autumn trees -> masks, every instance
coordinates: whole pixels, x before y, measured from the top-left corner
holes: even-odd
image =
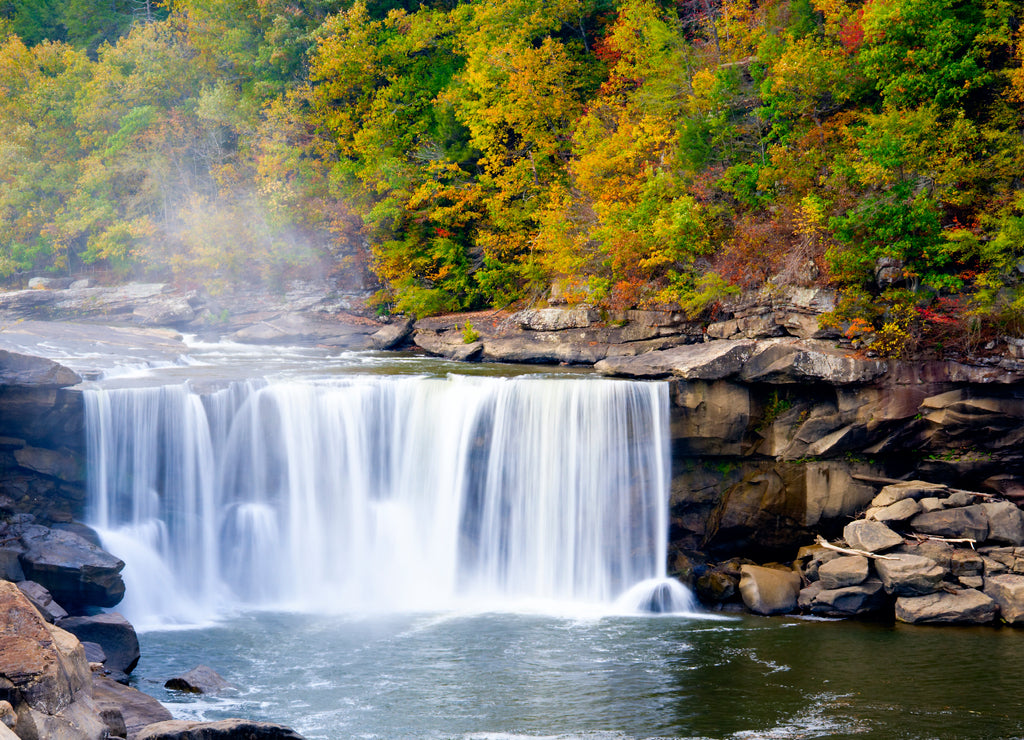
[[[82,263],[224,283],[251,277],[274,280],[298,270],[330,270],[376,286],[378,310],[426,313],[540,300],[551,295],[612,307],[678,305],[696,315],[729,292],[766,283],[829,283],[843,292],[835,322],[873,342],[884,334],[926,337],[941,307],[959,300],[959,315],[1019,329],[1024,320],[1021,237],[1024,233],[1024,81],[1020,7],[1009,0],[390,0],[174,0],[141,17],[135,2],[108,4],[117,18],[75,21],[78,5],[14,0],[0,6],[0,129],[0,273],[74,269]]]

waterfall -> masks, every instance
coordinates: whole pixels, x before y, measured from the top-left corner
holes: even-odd
[[[123,607],[145,627],[150,617],[186,621],[235,606],[338,610],[431,610],[482,602],[506,609],[528,602],[568,602],[607,606],[643,582],[665,577],[669,473],[667,384],[595,379],[386,376],[354,375],[332,380],[235,383],[223,390],[201,396],[188,386],[89,390],[86,395],[89,460],[89,517],[108,547],[125,560],[129,600]]]

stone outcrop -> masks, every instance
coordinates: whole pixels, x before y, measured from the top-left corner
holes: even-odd
[[[54,598],[68,610],[79,613],[88,606],[113,607],[124,597],[124,583],[121,577],[124,562],[71,532],[49,529],[36,533],[30,530],[23,533],[21,539],[27,549],[18,557],[27,579],[35,581],[46,587]]]
[[[940,624],[986,624],[992,622],[997,613],[997,606],[995,601],[983,593],[973,589],[965,589],[951,593],[940,592],[919,596],[904,596],[896,600],[895,610],[896,620],[913,624],[923,623]]]

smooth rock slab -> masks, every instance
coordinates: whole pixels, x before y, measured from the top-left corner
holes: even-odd
[[[857,585],[865,581],[869,573],[869,563],[867,558],[859,556],[845,556],[834,559],[820,566],[818,570],[819,581],[823,584],[823,588],[828,590],[844,588]]]
[[[203,723],[178,720],[165,721],[150,725],[142,729],[135,740],[303,740],[302,736],[282,725],[236,719],[227,719],[214,722]]]
[[[918,481],[901,481],[901,482],[885,486],[872,501],[872,506],[885,507],[907,499],[919,500],[926,497],[940,497],[948,493],[948,487],[944,485]]]
[[[894,522],[898,523],[903,522],[921,513],[923,508],[915,499],[907,498],[893,504],[876,509],[873,513],[871,519],[885,523]]]
[[[914,624],[921,623],[950,624],[988,624],[995,618],[998,608],[996,603],[993,599],[981,592],[973,589],[964,589],[955,593],[939,592],[921,596],[907,596],[896,598],[895,615],[898,621]]]
[[[93,673],[93,697],[99,709],[111,713],[115,710],[119,713],[127,731],[128,737],[133,737],[146,726],[174,719],[169,711],[154,698],[135,689],[123,685],[106,677]]]
[[[790,612],[796,608],[801,584],[799,575],[791,571],[785,571],[753,565],[742,565],[741,569],[740,590],[743,601],[747,608],[753,612],[766,615]]]
[[[875,561],[875,566],[887,593],[898,596],[914,596],[932,593],[938,589],[948,572],[928,557],[906,554],[898,554],[889,559],[879,559]]]
[[[44,618],[48,622],[53,623],[68,616],[68,614],[58,603],[54,601],[49,591],[39,584],[32,581],[19,581],[17,586]]]
[[[984,588],[984,593],[990,597],[999,605],[1001,619],[1010,624],[1019,624],[1024,623],[1024,576],[1009,574],[989,576],[985,581]]]
[[[881,552],[903,544],[903,538],[881,522],[866,520],[856,520],[847,525],[843,531],[843,536],[847,543],[853,548],[870,552]]]

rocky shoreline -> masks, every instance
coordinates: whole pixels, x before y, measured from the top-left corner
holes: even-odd
[[[121,562],[100,549],[93,533],[78,523],[84,516],[84,413],[79,374],[58,362],[61,343],[76,341],[143,363],[176,360],[189,351],[175,331],[234,341],[301,344],[358,350],[408,348],[461,361],[586,364],[607,375],[669,382],[673,468],[670,507],[670,570],[712,608],[743,608],[757,614],[803,613],[924,623],[1024,624],[1024,371],[1019,342],[1009,338],[975,361],[900,362],[865,356],[817,328],[816,314],[830,306],[828,294],[812,290],[731,307],[717,322],[692,323],[679,314],[649,311],[603,312],[585,308],[547,308],[513,313],[491,312],[409,321],[372,319],[360,307],[360,296],[325,296],[318,286],[303,286],[279,296],[245,295],[229,310],[208,297],[179,293],[159,285],[95,288],[81,286],[0,293],[0,470],[0,634],[9,635],[0,646],[0,740],[11,727],[18,738],[172,738],[297,737],[288,729],[237,721],[204,725],[171,722],[157,702],[122,686],[139,655],[134,629],[116,614],[96,614],[121,600]]]

